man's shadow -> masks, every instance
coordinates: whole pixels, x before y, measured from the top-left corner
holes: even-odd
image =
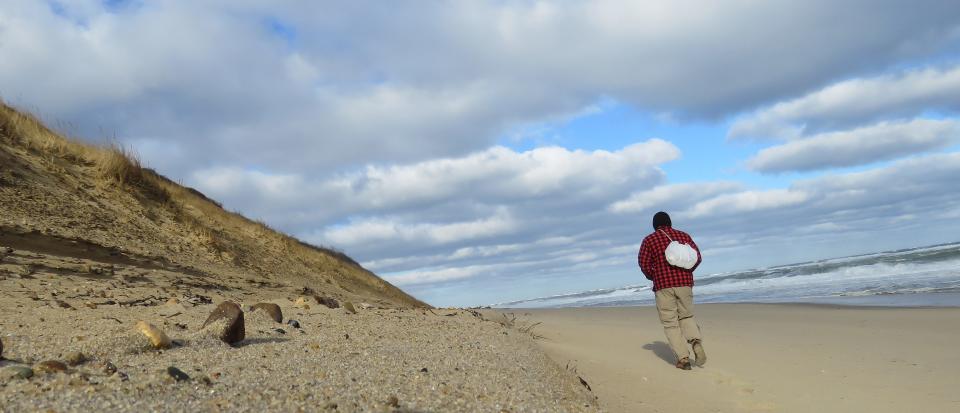
[[[676,357],[668,344],[664,342],[660,341],[655,341],[655,342],[643,345],[643,349],[650,350],[657,356],[672,366],[674,364]]]

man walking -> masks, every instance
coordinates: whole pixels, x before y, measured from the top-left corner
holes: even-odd
[[[699,265],[702,259],[699,249],[687,233],[673,228],[669,215],[662,211],[656,213],[653,218],[654,232],[644,238],[638,256],[638,263],[646,278],[653,281],[653,289],[659,316],[669,343],[677,358],[676,368],[691,370],[687,343],[691,344],[696,357],[695,362],[700,367],[706,362],[706,355],[704,351],[699,327],[694,320],[692,288],[694,284],[693,272]],[[692,268],[688,269],[672,265],[667,260],[665,255],[668,245],[673,241],[687,244],[696,251],[697,259]]]

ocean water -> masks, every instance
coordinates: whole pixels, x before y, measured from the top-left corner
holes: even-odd
[[[795,302],[849,304],[853,305],[960,306],[960,243],[948,244],[846,257],[727,273],[695,276],[695,302],[702,303],[745,302]],[[650,305],[654,302],[650,283],[645,280],[642,284],[557,295],[496,304],[492,307],[535,308]]]

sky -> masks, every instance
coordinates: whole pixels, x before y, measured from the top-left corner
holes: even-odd
[[[647,284],[636,265],[637,250],[657,210],[670,212],[675,227],[693,235],[705,258],[696,276],[876,251],[960,241],[960,2],[920,0],[786,1],[383,1],[121,0],[5,0],[0,3],[0,99],[35,113],[68,135],[95,142],[114,141],[135,150],[146,165],[241,212],[310,243],[337,248],[416,297],[436,306],[474,306],[595,289]]]

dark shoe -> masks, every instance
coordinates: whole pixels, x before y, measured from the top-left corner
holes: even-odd
[[[696,357],[695,359],[695,363],[698,367],[702,366],[706,363],[707,359],[701,340],[693,340],[692,345],[693,351]]]
[[[679,369],[687,370],[691,370],[691,364],[688,358],[684,358],[677,361],[676,366]]]

